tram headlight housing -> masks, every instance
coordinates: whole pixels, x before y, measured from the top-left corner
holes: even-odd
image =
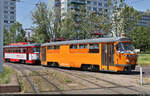
[[[129,55],[124,55],[127,57],[132,57]]]
[[[129,63],[130,63],[130,60],[127,59],[126,62]]]

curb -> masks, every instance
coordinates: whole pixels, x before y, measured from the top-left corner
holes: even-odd
[[[18,82],[17,77],[16,75],[12,75],[11,78],[11,82],[8,84],[1,84],[0,87],[0,93],[16,93],[21,92],[21,89]]]

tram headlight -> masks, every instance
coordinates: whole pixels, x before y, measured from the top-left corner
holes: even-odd
[[[126,60],[127,63],[130,63],[130,60]]]
[[[125,55],[126,57],[130,57],[130,55]]]

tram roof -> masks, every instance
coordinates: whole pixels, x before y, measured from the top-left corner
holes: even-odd
[[[117,42],[126,41],[130,41],[130,39],[129,38],[125,38],[117,37],[115,38],[102,38],[92,39],[78,40],[65,41],[53,42],[41,44],[41,46],[45,46],[54,45],[60,45],[73,44],[79,44],[92,43],[106,42],[112,42],[119,41]]]
[[[21,45],[12,45],[4,46],[4,48],[13,47],[26,47],[37,46],[41,46],[41,44],[39,44],[33,43],[35,44],[31,44]]]

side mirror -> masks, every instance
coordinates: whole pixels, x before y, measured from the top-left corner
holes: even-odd
[[[140,49],[135,49],[134,51],[137,53],[141,52],[140,51]]]

